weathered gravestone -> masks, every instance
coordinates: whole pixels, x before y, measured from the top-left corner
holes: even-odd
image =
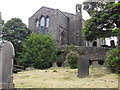
[[[89,59],[85,56],[81,56],[79,60],[78,61],[78,76],[79,78],[83,78],[89,76]]]
[[[12,76],[13,72],[12,74],[13,66],[13,58],[15,54],[14,53],[14,48],[11,42],[5,41],[4,42],[4,43],[0,41],[0,89],[7,88],[13,88],[14,87],[13,78],[13,74]]]

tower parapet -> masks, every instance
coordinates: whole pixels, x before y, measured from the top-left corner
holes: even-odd
[[[77,4],[76,7],[76,35],[77,37],[76,38],[77,42],[76,42],[78,46],[84,46],[83,34],[82,30],[83,28],[83,24],[82,11],[82,4]]]
[[[1,14],[1,11],[0,14],[0,42],[2,39],[2,30],[3,22]]]
[[[81,12],[82,8],[82,4],[77,4],[76,7],[76,13],[83,13]]]

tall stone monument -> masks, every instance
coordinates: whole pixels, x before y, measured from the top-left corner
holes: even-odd
[[[84,46],[84,38],[82,28],[83,30],[83,21],[84,23],[82,16],[82,4],[77,4],[76,7],[76,45],[80,46]]]
[[[1,11],[0,13],[0,37],[3,37],[2,36],[2,30],[3,22],[1,14]],[[0,39],[1,39],[2,38],[0,38]]]
[[[15,56],[14,49],[14,48],[11,42],[2,40],[2,28],[3,22],[1,16],[1,12],[0,14],[0,90],[2,89],[6,89],[13,88],[14,87],[13,80],[13,74],[12,76],[13,72],[12,74],[13,70],[13,57]]]
[[[13,88],[14,87],[13,80],[13,57],[15,56],[14,49],[14,48],[11,42],[5,41],[1,42],[0,43],[0,89],[5,88]]]
[[[14,52],[14,48],[11,42],[5,41],[1,42],[0,40],[0,89],[6,88],[4,89],[9,88],[13,88],[14,87],[13,80],[13,57],[15,56]]]

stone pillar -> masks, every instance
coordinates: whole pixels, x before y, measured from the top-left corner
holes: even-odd
[[[77,4],[76,7],[76,36],[75,34],[76,38],[76,41],[75,39],[76,45],[80,46],[84,46],[84,42],[82,28],[83,30],[83,24],[82,11],[82,4]]]
[[[85,56],[81,56],[79,60],[78,61],[78,76],[79,78],[83,78],[89,76],[89,59]]]
[[[11,43],[7,41],[2,42],[4,43],[0,42],[1,46],[0,44],[1,48],[0,46],[0,89],[3,89],[14,88],[13,77],[13,58],[15,54],[14,53],[14,48],[12,44],[13,43]]]

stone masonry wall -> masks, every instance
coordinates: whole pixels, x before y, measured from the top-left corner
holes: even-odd
[[[94,59],[100,59],[104,60],[107,53],[108,49],[106,49],[102,47],[80,47],[80,49],[85,55],[87,57],[90,59],[96,60]]]
[[[50,19],[49,30],[49,32],[56,41],[58,34],[57,28],[57,24],[55,23],[59,23],[57,21],[57,15],[56,17],[57,13],[55,9],[54,9],[43,7],[41,8],[39,8],[41,9],[37,11],[34,15],[29,18],[29,25],[30,31],[31,29],[34,33],[35,31],[35,23],[36,19],[40,20],[41,16],[44,16],[46,19],[47,15]],[[40,30],[40,29],[39,28],[39,30]]]
[[[96,59],[100,59],[104,60],[106,56],[108,51],[109,51],[109,49],[101,47],[86,47],[82,46],[78,46],[76,47],[81,49],[80,50],[87,58],[95,60]],[[68,48],[67,46],[62,46],[58,49],[64,50]]]

